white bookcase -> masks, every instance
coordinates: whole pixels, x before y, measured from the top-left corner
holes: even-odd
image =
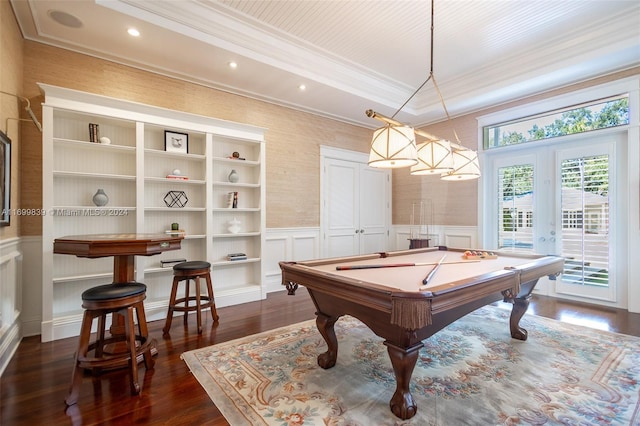
[[[42,341],[48,341],[78,335],[82,315],[81,293],[89,287],[112,282],[113,258],[88,259],[53,253],[53,239],[67,235],[113,233],[164,233],[175,222],[186,233],[181,250],[148,257],[136,256],[136,280],[147,284],[146,310],[149,320],[164,318],[171,288],[172,269],[161,265],[162,259],[206,260],[212,264],[212,276],[217,305],[223,306],[259,300],[265,297],[263,258],[265,219],[265,164],[264,129],[43,84],[38,84],[44,94],[43,115],[43,306]],[[188,135],[188,152],[165,151],[165,131]],[[111,143],[90,142],[89,123],[99,124],[99,137],[108,137]],[[97,189],[103,189],[109,198],[107,205],[98,208],[92,200]],[[244,252],[248,259],[228,261],[227,254]],[[229,193],[237,193],[237,207],[228,207]],[[167,179],[178,168],[187,180]],[[230,182],[228,176],[235,169],[239,177],[238,182]],[[239,221],[239,229],[229,230],[231,220]],[[168,206],[164,199],[178,199],[178,205]]]

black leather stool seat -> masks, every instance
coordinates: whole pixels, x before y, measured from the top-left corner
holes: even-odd
[[[123,298],[138,295],[146,292],[146,285],[141,283],[133,282],[131,283],[124,283],[100,285],[89,289],[82,293],[82,301],[99,301]]]
[[[173,266],[174,271],[188,271],[200,269],[207,269],[211,267],[211,263],[204,261],[189,261],[185,262],[182,262]]]

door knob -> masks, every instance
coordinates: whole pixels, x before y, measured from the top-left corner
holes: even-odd
[[[364,233],[365,232],[364,229],[360,229],[360,233]]]

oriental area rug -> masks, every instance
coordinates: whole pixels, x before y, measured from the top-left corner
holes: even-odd
[[[527,341],[512,340],[509,333],[509,310],[494,306],[487,306],[467,315],[425,341],[412,376],[411,391],[418,408],[414,418],[403,421],[392,414],[388,406],[396,384],[386,347],[366,326],[353,317],[343,317],[334,325],[339,344],[337,364],[326,371],[317,365],[316,357],[327,348],[313,320],[184,353],[182,358],[218,408],[231,425],[335,426],[340,425],[436,425],[440,426],[481,425],[640,425],[640,338],[580,327],[528,314],[519,323],[530,333]]]

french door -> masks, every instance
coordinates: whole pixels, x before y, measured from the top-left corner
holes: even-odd
[[[574,136],[562,142],[539,144],[532,142],[530,147],[520,147],[508,151],[499,149],[485,153],[486,166],[484,193],[485,232],[483,238],[486,247],[510,251],[520,251],[559,255],[565,258],[564,272],[551,286],[550,292],[612,301],[616,298],[615,262],[616,234],[616,189],[616,149],[625,141],[621,135],[610,134],[602,136]]]

